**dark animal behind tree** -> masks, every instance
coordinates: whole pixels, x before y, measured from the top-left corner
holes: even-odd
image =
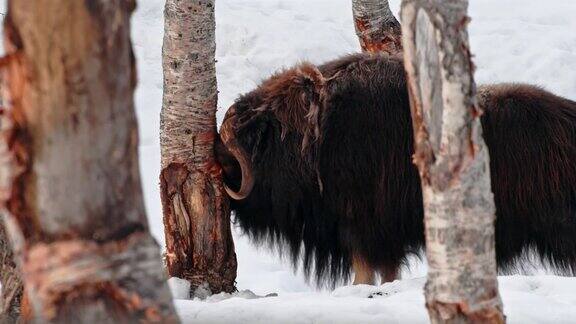
[[[358,283],[373,283],[373,271],[381,272],[384,280],[392,280],[409,255],[418,254],[424,246],[422,194],[419,175],[411,160],[413,152],[413,132],[403,63],[400,58],[383,55],[360,54],[345,57],[318,67],[306,63],[281,72],[264,82],[255,90],[239,98],[227,113],[216,148],[216,155],[224,169],[236,219],[242,229],[258,241],[267,241],[289,252],[295,265],[301,262],[307,275],[314,273],[318,283],[335,283],[348,278],[353,264]],[[526,253],[532,251],[560,274],[576,275],[576,125],[576,103],[532,86],[516,84],[481,86],[478,95],[480,107],[485,110],[482,120],[484,136],[490,153],[491,179],[497,209],[496,238],[497,259],[501,271],[512,272]]]

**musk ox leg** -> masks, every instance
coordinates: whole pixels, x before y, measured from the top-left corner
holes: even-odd
[[[353,285],[365,284],[370,285],[375,285],[375,272],[373,268],[363,259],[357,255],[353,256],[353,257],[352,264],[354,272],[354,280]]]
[[[401,279],[400,268],[398,265],[393,265],[395,266],[383,267],[379,271],[381,279],[381,284],[392,282],[396,280],[397,280]]]

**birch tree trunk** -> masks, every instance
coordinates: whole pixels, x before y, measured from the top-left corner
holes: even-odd
[[[6,57],[4,95],[8,108],[3,114],[1,138],[5,143],[7,151],[0,160],[0,208],[19,265],[22,270],[26,293],[37,321],[96,323],[150,321],[177,322],[171,298],[161,266],[159,249],[148,230],[141,189],[138,161],[138,134],[133,102],[133,93],[136,83],[135,64],[130,39],[129,19],[136,2],[127,0],[93,0],[89,1],[47,0],[29,1],[9,0],[4,30]]]
[[[402,51],[401,28],[400,24],[390,9],[388,0],[352,0],[353,14],[357,36],[359,37],[361,45],[363,51],[375,53],[380,52],[386,52],[393,54]]]
[[[213,154],[213,146],[216,135],[216,116],[217,94],[215,63],[215,0],[167,0],[165,10],[165,30],[163,50],[164,94],[161,116],[161,143],[162,159],[161,186],[166,242],[166,262],[170,276],[185,279],[191,282],[192,296],[198,288],[214,293],[235,291],[236,270],[237,266],[230,226],[229,204],[222,181],[222,171]]]
[[[404,0],[401,11],[405,62],[409,83],[415,139],[415,151],[414,160],[419,169],[422,181],[425,215],[426,252],[429,265],[428,281],[425,287],[426,303],[432,323],[500,323],[505,322],[498,290],[494,231],[495,209],[490,179],[488,151],[483,139],[480,119],[481,113],[475,98],[476,91],[467,31],[468,18],[467,14],[468,0]]]

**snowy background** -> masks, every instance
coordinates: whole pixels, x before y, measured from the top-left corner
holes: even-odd
[[[302,275],[294,272],[290,265],[265,247],[254,246],[239,231],[234,231],[238,265],[238,286],[240,290],[248,289],[258,295],[278,293],[279,297],[254,299],[254,294],[246,292],[235,298],[213,297],[207,301],[176,301],[179,311],[185,322],[212,323],[362,323],[367,322],[390,323],[427,323],[422,292],[426,266],[414,261],[411,272],[403,271],[404,280],[378,287],[344,287],[333,291],[319,291],[312,285],[307,284]],[[319,63],[359,50],[351,15],[351,0],[217,0],[217,69],[220,94],[218,117],[220,121],[228,107],[239,94],[249,91],[275,71],[304,60]],[[576,101],[576,22],[573,18],[576,8],[576,0],[473,0],[470,8],[471,24],[469,29],[477,72],[476,79],[479,84],[509,81],[527,82],[538,85]],[[162,243],[163,237],[158,181],[160,160],[158,134],[162,92],[161,50],[163,30],[163,0],[141,0],[133,21],[133,39],[138,61],[140,83],[136,97],[141,136],[141,163],[147,209],[153,234]],[[576,279],[544,276],[541,269],[535,277],[500,277],[500,284],[509,323],[576,323]],[[401,0],[391,0],[392,10],[398,13]]]
[[[404,271],[403,280],[377,287],[367,286],[343,287],[333,291],[320,291],[308,284],[300,273],[294,273],[289,264],[264,247],[253,246],[239,231],[234,231],[238,265],[238,288],[252,290],[233,298],[214,296],[205,301],[176,300],[178,310],[185,322],[210,323],[427,323],[422,292],[426,267],[415,260],[410,272]],[[275,71],[303,60],[319,63],[359,50],[351,15],[351,0],[217,0],[217,67],[220,96],[218,117],[220,121],[227,108],[239,94],[250,90]],[[470,10],[472,21],[469,31],[477,70],[476,79],[479,84],[507,81],[521,81],[539,85],[576,101],[576,21],[573,17],[576,12],[576,0],[472,0]],[[163,32],[163,0],[138,0],[139,7],[133,19],[133,38],[140,78],[136,99],[141,136],[140,157],[146,204],[152,232],[162,246],[164,240],[158,182],[160,155],[158,130],[162,93],[161,51]],[[537,276],[527,277],[517,276],[500,278],[500,286],[509,323],[576,323],[576,279],[546,276],[544,270],[536,270]],[[393,11],[398,13],[400,0],[390,0]],[[278,297],[256,298],[274,292]],[[5,2],[0,0],[1,12],[5,12]]]

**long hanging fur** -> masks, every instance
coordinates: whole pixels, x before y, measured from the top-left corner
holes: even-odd
[[[246,200],[232,203],[238,224],[257,241],[267,241],[289,252],[295,265],[302,264],[306,274],[314,276],[318,283],[334,284],[349,277],[351,255],[360,255],[374,268],[394,268],[404,263],[408,254],[418,254],[424,246],[422,194],[417,169],[412,163],[413,137],[408,96],[402,60],[396,57],[360,54],[346,57],[318,67],[306,64],[278,73],[252,92],[238,99],[235,105],[241,123],[236,132],[239,142],[251,154],[256,182],[253,192]],[[496,244],[499,268],[505,272],[515,271],[519,259],[531,251],[560,274],[576,275],[576,103],[529,85],[509,84],[481,87],[478,98],[485,112],[482,118],[484,137],[490,152],[492,185],[497,209]],[[239,184],[238,172],[218,149],[216,155],[225,168],[228,183]]]

